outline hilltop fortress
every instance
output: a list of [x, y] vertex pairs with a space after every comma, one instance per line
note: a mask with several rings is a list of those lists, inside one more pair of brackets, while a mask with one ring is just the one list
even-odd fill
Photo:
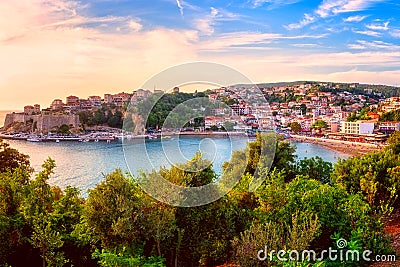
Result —
[[104, 94], [104, 98], [97, 96], [90, 96], [86, 99], [82, 99], [76, 96], [67, 96], [65, 103], [60, 99], [53, 100], [49, 108], [41, 109], [39, 104], [25, 106], [23, 112], [16, 112], [7, 114], [4, 123], [3, 130], [11, 132], [28, 132], [43, 133], [53, 131], [62, 125], [66, 125], [71, 129], [78, 129], [84, 122], [80, 122], [79, 115], [80, 112], [97, 110], [105, 106], [114, 110], [117, 109], [121, 109], [129, 103], [136, 103], [148, 97], [153, 93], [148, 90], [139, 89], [130, 93]]
[[41, 114], [33, 115], [35, 114], [15, 113], [11, 113], [6, 115], [3, 129], [7, 129], [15, 125], [29, 125], [30, 131], [35, 132], [46, 132], [51, 131], [54, 127], [58, 127], [62, 125], [67, 125], [74, 128], [78, 127], [80, 125], [79, 116], [74, 114]]

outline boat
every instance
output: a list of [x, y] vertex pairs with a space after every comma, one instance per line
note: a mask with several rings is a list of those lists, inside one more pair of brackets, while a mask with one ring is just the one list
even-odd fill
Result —
[[60, 143], [60, 140], [59, 139], [55, 139], [57, 140], [54, 142], [59, 143]]
[[149, 135], [146, 137], [150, 140], [154, 140], [157, 139], [157, 136], [153, 135]]
[[28, 138], [27, 141], [30, 142], [39, 142], [42, 141], [38, 138]]
[[257, 134], [253, 132], [246, 132], [247, 137], [250, 138], [256, 138], [257, 136]]

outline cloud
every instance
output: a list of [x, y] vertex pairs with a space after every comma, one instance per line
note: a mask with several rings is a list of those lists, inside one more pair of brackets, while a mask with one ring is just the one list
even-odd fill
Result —
[[382, 25], [376, 24], [372, 24], [366, 25], [367, 28], [371, 30], [377, 31], [378, 30], [385, 30], [385, 31], [389, 29], [388, 24], [389, 26], [389, 21], [386, 22], [382, 24], [384, 25], [380, 24]]
[[140, 31], [143, 27], [143, 26], [138, 19], [132, 19], [128, 22], [128, 26], [132, 31], [136, 32]]
[[391, 36], [396, 38], [400, 38], [400, 29], [395, 29], [391, 31], [390, 34]]
[[320, 6], [319, 6], [315, 12], [317, 14], [321, 17], [324, 18], [342, 13], [360, 11], [364, 10], [376, 3], [384, 1], [385, 0], [324, 0]]
[[366, 48], [367, 47], [361, 44], [349, 44], [346, 46], [350, 49], [357, 50], [365, 50]]
[[241, 15], [235, 13], [229, 12], [223, 9], [219, 9], [212, 7], [211, 6], [209, 13], [206, 14], [201, 17], [194, 19], [192, 22], [194, 28], [200, 31], [200, 33], [204, 35], [210, 36], [215, 33], [215, 29], [214, 27], [217, 21], [228, 21], [237, 20], [241, 18]]
[[366, 30], [362, 31], [354, 31], [354, 33], [363, 34], [361, 35], [366, 35], [374, 37], [380, 37], [381, 35], [381, 33], [375, 31], [369, 30]]
[[282, 6], [294, 4], [299, 2], [303, 0], [251, 0], [253, 7], [256, 8], [264, 5], [268, 5], [268, 9], [274, 9]]
[[246, 32], [236, 32], [232, 33], [227, 33], [218, 35], [218, 37], [210, 40], [203, 41], [198, 44], [199, 49], [204, 52], [228, 52], [234, 48], [236, 54], [241, 50], [245, 51], [250, 48], [254, 49], [263, 50], [278, 49], [273, 44], [280, 40], [288, 39], [293, 40], [316, 39], [324, 38], [327, 34], [315, 35], [298, 35], [290, 36], [274, 33]]
[[293, 44], [292, 46], [302, 48], [314, 48], [318, 47], [318, 44], [310, 43], [301, 43], [297, 44]]
[[367, 16], [363, 16], [357, 15], [355, 16], [350, 16], [346, 18], [343, 19], [344, 22], [360, 22], [364, 20]]
[[184, 15], [184, 9], [180, 0], [176, 0], [176, 3], [179, 9], [180, 13], [183, 18]]
[[393, 51], [397, 50], [400, 51], [400, 46], [390, 43], [384, 42], [379, 40], [371, 41], [371, 42], [363, 40], [357, 40], [357, 43], [348, 45], [348, 46], [350, 49], [361, 50], [367, 49], [378, 50], [389, 50]]
[[[284, 27], [290, 30], [293, 29], [299, 29], [314, 22], [319, 18], [326, 18], [331, 16], [335, 16], [341, 13], [360, 11], [364, 10], [368, 8], [374, 4], [379, 2], [386, 1], [384, 0], [323, 0], [323, 2], [313, 11], [313, 15], [306, 13], [303, 18], [299, 23], [292, 23]], [[366, 17], [356, 16], [352, 17], [348, 17], [345, 21], [361, 21]]]
[[218, 11], [216, 8], [211, 7], [211, 10], [209, 14], [202, 18], [195, 19], [193, 22], [194, 23], [194, 27], [202, 33], [202, 34], [207, 35], [211, 35], [215, 32], [214, 27], [215, 19], [219, 12]]
[[309, 14], [304, 14], [304, 16], [302, 20], [298, 23], [294, 23], [287, 25], [283, 26], [287, 29], [290, 30], [303, 28], [305, 26], [314, 22], [316, 19], [315, 17]]
[[[107, 92], [129, 91], [140, 87], [141, 83], [158, 71], [178, 62], [197, 60], [197, 54], [195, 44], [198, 40], [198, 32], [193, 30], [175, 30], [159, 27], [144, 31], [138, 19], [126, 17], [90, 17], [80, 10], [81, 6], [71, 5], [63, 5], [63, 1], [57, 0], [52, 1], [52, 6], [47, 6], [45, 0], [26, 0], [26, 5], [15, 1], [3, 1], [0, 5], [0, 21], [1, 29], [5, 29], [0, 35], [0, 67], [2, 71], [0, 75], [0, 92], [3, 96], [0, 100], [0, 106], [16, 108], [20, 107], [27, 103], [40, 103], [45, 107], [49, 105], [52, 99], [63, 97], [69, 94], [74, 94], [82, 96]], [[100, 26], [104, 23], [116, 23], [115, 28], [120, 27], [120, 32], [107, 30]], [[7, 94], [11, 87], [18, 94]], [[100, 23], [94, 25], [86, 23]], [[61, 2], [54, 6], [57, 1]]]

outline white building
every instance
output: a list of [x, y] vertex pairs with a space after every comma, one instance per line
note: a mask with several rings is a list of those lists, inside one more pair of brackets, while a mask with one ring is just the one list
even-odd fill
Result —
[[341, 127], [340, 132], [346, 134], [372, 134], [374, 129], [374, 123], [364, 122], [360, 121], [352, 122], [342, 121], [341, 123]]

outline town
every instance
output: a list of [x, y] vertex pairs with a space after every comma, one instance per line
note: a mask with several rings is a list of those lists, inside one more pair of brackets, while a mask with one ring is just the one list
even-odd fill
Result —
[[[217, 88], [198, 93], [190, 93], [191, 97], [207, 97], [209, 101], [225, 103], [223, 107], [211, 109], [200, 122], [194, 123], [192, 118], [184, 128], [173, 130], [196, 134], [226, 131], [253, 135], [257, 132], [275, 129], [280, 133], [296, 136], [304, 136], [376, 144], [383, 144], [391, 133], [400, 130], [399, 114], [400, 108], [400, 98], [396, 87], [319, 82], [295, 82], [290, 83], [235, 86]], [[23, 112], [7, 114], [2, 132], [2, 138], [17, 138], [37, 141], [38, 138], [29, 138], [33, 135], [48, 135], [49, 140], [59, 140], [62, 134], [63, 139], [85, 141], [81, 134], [85, 134], [87, 140], [113, 140], [122, 136], [122, 124], [128, 104], [139, 105], [153, 95], [165, 93], [161, 90], [138, 89], [132, 93], [104, 94], [104, 96], [90, 96], [85, 99], [74, 96], [68, 96], [65, 101], [58, 99], [53, 100], [50, 107], [42, 109], [38, 104], [25, 106]], [[135, 135], [144, 135], [161, 131], [159, 125], [148, 125]], [[180, 92], [179, 88], [175, 86], [169, 94], [189, 94]], [[262, 102], [253, 100], [258, 98], [266, 99]]]

